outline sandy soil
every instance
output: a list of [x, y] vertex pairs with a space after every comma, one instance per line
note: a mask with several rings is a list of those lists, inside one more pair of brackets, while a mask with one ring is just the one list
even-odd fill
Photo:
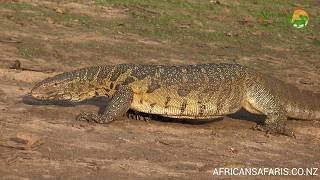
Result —
[[[295, 51], [291, 47], [263, 45], [262, 50], [248, 54], [253, 47], [226, 47], [218, 43], [195, 47], [191, 50], [187, 47], [168, 42], [157, 41], [130, 34], [109, 37], [94, 31], [87, 31], [77, 26], [62, 25], [49, 19], [44, 24], [32, 22], [26, 24], [9, 18], [1, 20], [0, 37], [0, 179], [197, 179], [212, 179], [213, 169], [223, 167], [285, 167], [320, 168], [320, 122], [292, 120], [287, 124], [296, 131], [296, 139], [283, 136], [268, 135], [251, 129], [261, 117], [254, 116], [244, 112], [221, 119], [209, 121], [155, 120], [145, 121], [133, 120], [126, 117], [107, 125], [90, 124], [75, 121], [76, 115], [82, 111], [96, 111], [106, 103], [101, 99], [73, 106], [49, 104], [45, 105], [31, 100], [27, 95], [35, 83], [60, 72], [86, 66], [91, 64], [133, 63], [160, 63], [172, 63], [229, 62], [228, 58], [237, 58], [237, 62], [247, 65], [291, 83], [301, 88], [319, 92], [320, 87], [319, 62], [318, 47], [311, 47], [302, 54]], [[90, 4], [70, 3], [62, 6], [46, 1], [24, 1], [51, 8], [58, 13], [81, 11], [84, 15], [123, 19], [127, 16], [125, 11], [111, 8], [92, 9]], [[220, 54], [210, 60], [204, 61], [196, 60], [195, 54], [200, 54], [208, 48]], [[81, 46], [76, 43], [96, 41], [102, 43], [104, 47], [96, 47], [100, 44]], [[17, 60], [21, 62], [22, 70], [9, 68]], [[126, 56], [121, 49], [133, 45], [132, 53]], [[9, 15], [13, 12], [9, 9], [0, 13]], [[218, 176], [222, 179], [231, 177], [225, 176]], [[289, 179], [299, 177], [285, 177]]]

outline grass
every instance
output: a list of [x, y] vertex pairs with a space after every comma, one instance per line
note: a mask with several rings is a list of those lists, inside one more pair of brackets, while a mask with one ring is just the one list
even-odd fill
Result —
[[[257, 0], [249, 1], [245, 0], [233, 1], [223, 1], [219, 4], [209, 0], [161, 0], [157, 1], [153, 0], [95, 0], [95, 4], [91, 4], [94, 8], [107, 7], [112, 7], [123, 10], [127, 14], [127, 18], [112, 19], [99, 17], [94, 17], [78, 13], [65, 11], [64, 13], [58, 13], [52, 8], [40, 5], [32, 5], [28, 3], [14, 2], [0, 3], [0, 17], [7, 17], [7, 14], [1, 13], [1, 9], [11, 9], [14, 13], [10, 16], [15, 22], [31, 23], [41, 27], [48, 27], [48, 19], [51, 19], [54, 23], [69, 27], [74, 31], [80, 30], [83, 32], [96, 32], [111, 37], [120, 33], [124, 36], [131, 34], [137, 35], [146, 39], [158, 41], [172, 42], [189, 50], [200, 45], [204, 50], [199, 51], [200, 55], [197, 57], [205, 59], [206, 55], [213, 55], [210, 49], [203, 48], [202, 44], [219, 43], [225, 46], [247, 47], [247, 49], [251, 49], [256, 44], [267, 44], [287, 46], [289, 41], [292, 46], [310, 42], [311, 46], [319, 47], [319, 41], [320, 37], [318, 32], [320, 19], [317, 8], [312, 8], [310, 0], [303, 1], [303, 5], [311, 15], [311, 19], [307, 28], [301, 29], [296, 29], [288, 22], [293, 11], [297, 6], [293, 0], [284, 1], [280, 0]], [[110, 52], [117, 51], [116, 56], [131, 56], [121, 49], [122, 46], [133, 52], [137, 58], [142, 56], [137, 52], [143, 52], [143, 48], [127, 42], [127, 44], [112, 45], [119, 48], [118, 50], [109, 48]], [[42, 48], [41, 44], [31, 44], [32, 48], [21, 45], [20, 54], [25, 57], [32, 58], [37, 51]], [[79, 48], [83, 49], [90, 48], [99, 53], [99, 48], [94, 48], [92, 42], [82, 44]], [[314, 36], [316, 40], [306, 40], [306, 36]], [[48, 31], [48, 34], [53, 33], [61, 33], [54, 31]], [[144, 52], [143, 57], [149, 52]], [[66, 0], [66, 4], [72, 0]], [[56, 48], [62, 48], [63, 44]]]
[[314, 45], [319, 46], [320, 46], [320, 40], [316, 39], [315, 38], [312, 42]]
[[179, 40], [193, 40], [195, 39], [204, 40], [208, 38], [215, 39], [221, 34], [212, 32], [205, 32], [199, 33], [199, 29], [209, 24], [210, 19], [201, 17], [201, 14], [209, 13], [209, 11], [220, 11], [218, 7], [213, 6], [209, 1], [197, 1], [199, 2], [173, 0], [169, 1], [159, 1], [137, 0], [130, 1], [130, 0], [119, 1], [113, 0], [109, 1], [105, 0], [96, 1], [97, 5], [114, 6], [122, 8], [129, 8], [130, 15], [131, 18], [122, 23], [126, 25], [118, 28], [121, 31], [129, 31], [129, 32], [155, 38], [164, 39], [169, 39], [174, 41]]
[[[316, 28], [309, 28], [306, 30], [295, 31], [289, 22], [293, 11], [296, 7], [294, 1], [270, 0], [262, 0], [248, 1], [242, 0], [237, 2], [225, 1], [225, 4], [215, 4], [208, 0], [183, 1], [181, 0], [163, 0], [159, 1], [145, 0], [95, 0], [97, 6], [111, 6], [129, 9], [130, 14], [130, 18], [121, 23], [126, 25], [117, 27], [116, 30], [138, 34], [145, 37], [168, 40], [182, 43], [193, 42], [211, 42], [215, 41], [229, 43], [235, 43], [244, 44], [252, 41], [256, 41], [256, 37], [251, 36], [257, 31], [263, 31], [267, 33], [271, 42], [276, 43], [280, 41], [279, 34], [284, 38], [289, 38], [293, 36], [298, 36], [302, 38], [311, 32], [316, 31]], [[245, 17], [250, 17], [250, 22], [240, 23]], [[309, 0], [303, 3], [306, 7], [310, 7]], [[315, 17], [314, 22], [320, 20], [319, 17]]]
[[[293, 36], [299, 36], [299, 38], [316, 31], [317, 25], [315, 27], [297, 31], [293, 29], [289, 21], [295, 6], [294, 1], [270, 0], [260, 0], [248, 1], [244, 0], [236, 1], [223, 1], [224, 3], [218, 4], [208, 0], [162, 0], [158, 1], [150, 0], [95, 0], [96, 6], [110, 6], [119, 8], [128, 9], [129, 14], [129, 18], [114, 21], [110, 20], [97, 19], [84, 15], [66, 12], [62, 14], [57, 13], [52, 10], [38, 6], [33, 6], [26, 3], [1, 3], [0, 8], [8, 8], [16, 11], [16, 19], [21, 21], [26, 18], [31, 21], [39, 20], [45, 22], [49, 16], [55, 23], [68, 25], [73, 24], [82, 25], [88, 28], [94, 26], [101, 29], [109, 29], [108, 33], [114, 33], [119, 32], [136, 34], [153, 39], [174, 41], [173, 42], [187, 43], [192, 42], [197, 43], [218, 42], [246, 44], [257, 39], [251, 35], [258, 31], [263, 31], [267, 33], [272, 43], [279, 42], [278, 33], [282, 34], [285, 38], [289, 38]], [[314, 16], [313, 22], [320, 21], [320, 17]], [[308, 0], [303, 5], [310, 7]], [[31, 10], [35, 13], [31, 13], [24, 10]]]
[[19, 2], [17, 3], [1, 3], [0, 5], [0, 9], [10, 9], [15, 11], [15, 15], [13, 16], [14, 20], [19, 21], [31, 21], [35, 22], [40, 21], [45, 21], [49, 20], [46, 18], [52, 18], [52, 20], [56, 23], [66, 24], [69, 23], [75, 23], [84, 25], [89, 26], [91, 22], [91, 17], [83, 15], [71, 13], [67, 13], [61, 14], [57, 13], [52, 9], [32, 5], [27, 3]]

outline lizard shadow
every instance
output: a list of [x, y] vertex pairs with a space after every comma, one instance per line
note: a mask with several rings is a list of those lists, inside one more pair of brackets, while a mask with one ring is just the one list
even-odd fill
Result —
[[259, 124], [264, 122], [266, 118], [266, 116], [264, 115], [260, 115], [251, 113], [247, 111], [243, 108], [241, 108], [241, 109], [237, 111], [237, 112], [233, 114], [227, 115], [227, 117], [234, 119], [241, 120], [250, 121], [254, 122], [259, 123]]
[[149, 121], [149, 120], [162, 122], [169, 123], [185, 124], [194, 125], [199, 125], [206, 124], [223, 120], [223, 117], [212, 118], [208, 119], [190, 119], [176, 118], [172, 118], [154, 114], [149, 114], [141, 112], [138, 112], [130, 109], [127, 113], [127, 116], [132, 119]]
[[25, 94], [27, 95], [22, 96], [22, 101], [24, 104], [33, 105], [45, 106], [46, 105], [54, 105], [66, 107], [72, 107], [80, 105], [93, 105], [98, 107], [99, 109], [99, 114], [101, 114], [104, 110], [107, 104], [106, 98], [104, 97], [99, 97], [91, 98], [91, 99], [78, 102], [74, 102], [59, 100], [38, 100], [34, 98], [29, 94]]
[[[221, 117], [206, 119], [188, 119], [174, 118], [166, 117], [158, 115], [144, 113], [131, 110], [128, 111], [129, 117], [132, 113], [136, 118], [133, 119], [152, 120], [163, 122], [186, 124], [195, 125], [200, 125], [212, 123], [220, 121], [221, 121], [225, 118], [223, 116]], [[250, 113], [244, 109], [242, 107], [240, 110], [233, 114], [227, 115], [225, 116], [227, 117], [238, 120], [250, 121], [258, 123], [258, 124], [262, 124], [265, 120], [265, 116], [263, 115], [258, 115]]]
[[[29, 105], [40, 105], [38, 106], [55, 105], [65, 107], [74, 107], [80, 105], [93, 105], [99, 108], [98, 113], [98, 114], [102, 114], [105, 110], [108, 103], [108, 99], [105, 97], [96, 97], [86, 100], [78, 102], [72, 102], [60, 100], [38, 100], [34, 98], [29, 94], [25, 94], [27, 95], [22, 96], [22, 102]], [[203, 119], [199, 120], [187, 119], [182, 119], [165, 117], [158, 115], [144, 113], [135, 111], [130, 109], [127, 113], [126, 116], [132, 119], [141, 120], [152, 120], [164, 122], [175, 123], [186, 124], [199, 125], [217, 121], [223, 120], [223, 117], [214, 119]]]
[[[29, 105], [37, 105], [41, 106], [50, 105], [54, 105], [66, 107], [72, 107], [80, 105], [93, 105], [99, 108], [98, 114], [102, 114], [105, 110], [109, 100], [105, 97], [96, 97], [86, 100], [78, 102], [73, 102], [57, 100], [38, 100], [34, 98], [29, 94], [25, 94], [27, 95], [22, 96], [22, 102]], [[190, 119], [174, 118], [166, 117], [158, 115], [139, 112], [130, 109], [127, 113], [127, 117], [132, 119], [143, 120], [152, 120], [161, 122], [172, 123], [184, 124], [197, 125], [201, 125], [221, 121], [225, 118], [221, 117], [206, 119]], [[266, 117], [262, 115], [256, 115], [248, 112], [242, 108], [234, 114], [225, 115], [233, 119], [251, 121], [258, 123], [262, 123]]]

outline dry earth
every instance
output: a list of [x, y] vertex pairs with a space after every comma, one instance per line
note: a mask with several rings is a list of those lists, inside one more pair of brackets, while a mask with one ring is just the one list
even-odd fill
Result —
[[[137, 63], [169, 63], [174, 64], [216, 62], [229, 62], [233, 59], [240, 63], [272, 75], [302, 88], [318, 92], [320, 88], [319, 46], [300, 44], [305, 50], [298, 51], [289, 45], [255, 44], [245, 47], [236, 46], [232, 47], [219, 43], [204, 44], [188, 46], [171, 42], [150, 39], [129, 33], [107, 36], [98, 31], [85, 29], [76, 22], [65, 24], [58, 23], [49, 18], [44, 21], [14, 19], [15, 13], [9, 8], [0, 10], [0, 175], [0, 179], [212, 179], [213, 168], [223, 167], [285, 167], [320, 168], [320, 122], [292, 120], [287, 124], [296, 131], [296, 139], [283, 136], [268, 135], [250, 129], [260, 117], [256, 117], [244, 112], [222, 119], [207, 122], [150, 120], [146, 122], [124, 118], [107, 125], [90, 124], [74, 121], [76, 115], [84, 110], [98, 111], [98, 106], [105, 104], [100, 99], [74, 106], [58, 105], [42, 105], [29, 99], [27, 95], [36, 82], [60, 72], [94, 64]], [[23, 1], [38, 7], [45, 7], [57, 13], [78, 12], [90, 17], [121, 19], [127, 16], [126, 9], [106, 8], [98, 8], [86, 3], [74, 3], [61, 4], [48, 1]], [[203, 59], [201, 54], [210, 48], [213, 55], [210, 59]], [[9, 69], [15, 61], [20, 61], [23, 69]], [[27, 13], [35, 13], [29, 9]], [[225, 176], [215, 178], [231, 178]], [[285, 177], [289, 179], [300, 177]]]

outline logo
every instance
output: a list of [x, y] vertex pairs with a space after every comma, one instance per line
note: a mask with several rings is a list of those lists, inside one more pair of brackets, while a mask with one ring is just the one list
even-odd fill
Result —
[[296, 9], [298, 10], [295, 10], [293, 14], [291, 20], [291, 24], [294, 26], [292, 27], [299, 28], [303, 28], [307, 26], [309, 18], [309, 16], [307, 12], [301, 9]]

